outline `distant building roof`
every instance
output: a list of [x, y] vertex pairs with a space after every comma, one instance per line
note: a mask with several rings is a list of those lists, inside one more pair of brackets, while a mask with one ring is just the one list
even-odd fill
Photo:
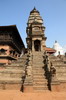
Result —
[[45, 48], [43, 49], [49, 53], [55, 53], [57, 51], [55, 49], [47, 47], [43, 47]]

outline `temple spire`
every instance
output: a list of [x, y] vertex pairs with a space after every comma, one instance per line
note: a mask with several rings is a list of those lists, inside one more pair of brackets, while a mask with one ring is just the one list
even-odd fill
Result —
[[27, 38], [26, 38], [28, 50], [29, 49], [32, 51], [43, 51], [43, 45], [45, 48], [45, 45], [46, 47], [45, 42], [47, 38], [46, 38], [44, 33], [45, 29], [45, 27], [43, 25], [43, 20], [41, 16], [40, 15], [39, 11], [35, 9], [37, 8], [34, 7], [32, 11], [31, 11], [28, 19], [26, 31], [27, 33]]
[[55, 40], [55, 43], [57, 43], [57, 40]]
[[37, 10], [36, 9], [35, 5], [33, 10]]

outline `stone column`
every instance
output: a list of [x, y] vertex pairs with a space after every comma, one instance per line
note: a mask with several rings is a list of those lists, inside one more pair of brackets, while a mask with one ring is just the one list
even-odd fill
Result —
[[6, 54], [9, 55], [10, 55], [9, 49], [7, 49]]
[[32, 40], [32, 51], [34, 51], [34, 40]]
[[43, 41], [41, 41], [41, 51], [43, 51]]

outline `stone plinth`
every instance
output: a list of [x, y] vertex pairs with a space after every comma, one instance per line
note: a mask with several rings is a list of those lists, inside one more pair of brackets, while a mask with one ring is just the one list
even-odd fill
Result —
[[60, 90], [66, 92], [66, 81], [61, 81], [60, 84]]
[[59, 92], [60, 90], [60, 83], [56, 81], [55, 81], [51, 83], [51, 91], [55, 92]]
[[56, 76], [52, 78], [51, 85], [51, 91], [54, 91], [59, 92], [60, 90], [60, 83], [57, 79]]
[[24, 92], [25, 92], [29, 93], [34, 92], [33, 87], [33, 86], [28, 85], [30, 86], [25, 85], [24, 88]]

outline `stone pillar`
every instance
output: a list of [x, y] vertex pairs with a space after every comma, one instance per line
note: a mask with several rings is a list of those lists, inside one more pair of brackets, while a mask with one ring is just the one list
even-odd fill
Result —
[[32, 51], [36, 51], [34, 49], [34, 41], [32, 39]]
[[8, 54], [6, 55], [10, 55], [9, 49], [8, 48], [6, 53]]
[[43, 49], [43, 41], [41, 41], [41, 51], [45, 51]]

